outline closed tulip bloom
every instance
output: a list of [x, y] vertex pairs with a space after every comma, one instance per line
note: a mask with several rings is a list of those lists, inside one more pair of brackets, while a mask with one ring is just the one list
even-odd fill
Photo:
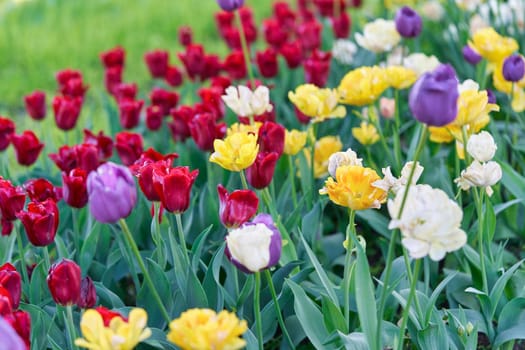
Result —
[[246, 273], [254, 273], [271, 267], [277, 264], [281, 256], [282, 240], [280, 233], [269, 214], [259, 214], [250, 222], [246, 223], [239, 228], [230, 231], [226, 239], [226, 254], [234, 265], [242, 271]]
[[418, 79], [410, 91], [409, 100], [409, 106], [412, 113], [417, 120], [430, 126], [443, 126], [450, 123], [456, 118], [458, 111], [458, 106], [457, 101], [459, 96], [458, 87], [458, 81], [454, 69], [449, 65], [440, 65], [432, 73], [426, 73]]
[[286, 129], [285, 136], [285, 142], [283, 152], [288, 155], [292, 156], [297, 154], [303, 148], [306, 143], [307, 137], [307, 133], [302, 131], [296, 130], [295, 129], [290, 131]]
[[262, 152], [257, 155], [254, 163], [246, 170], [246, 177], [249, 184], [253, 187], [257, 189], [262, 189], [268, 186], [271, 182], [273, 178], [274, 173], [276, 164], [279, 156], [276, 152]]
[[303, 58], [302, 54], [302, 50], [299, 41], [293, 41], [295, 42], [284, 43], [280, 49], [280, 53], [284, 58], [289, 69], [294, 69], [299, 67], [301, 63]]
[[352, 128], [352, 134], [356, 140], [363, 145], [367, 146], [375, 143], [379, 141], [380, 137], [374, 125], [363, 121], [359, 127]]
[[16, 214], [23, 209], [25, 203], [26, 195], [22, 188], [13, 186], [9, 180], [3, 179], [0, 175], [0, 216], [2, 220], [13, 221], [17, 218]]
[[497, 146], [491, 134], [485, 131], [483, 131], [478, 134], [473, 135], [468, 139], [467, 146], [467, 152], [476, 160], [480, 162], [487, 162], [491, 160], [495, 155], [497, 148]]
[[228, 136], [223, 140], [216, 139], [214, 142], [214, 151], [210, 156], [209, 161], [218, 164], [225, 169], [232, 171], [240, 171], [250, 166], [256, 158], [259, 147], [257, 143], [257, 136], [253, 134], [249, 133], [238, 132]]
[[185, 51], [178, 54], [179, 59], [181, 60], [185, 68], [188, 75], [192, 80], [199, 76], [201, 76], [204, 71], [205, 67], [205, 56], [204, 49], [202, 45], [195, 44], [191, 44], [186, 47]]
[[96, 288], [93, 282], [90, 277], [87, 276], [81, 280], [80, 294], [77, 302], [77, 306], [82, 309], [86, 309], [94, 307], [96, 303], [97, 299]]
[[160, 50], [156, 50], [148, 52], [144, 55], [144, 59], [151, 75], [154, 78], [162, 78], [165, 76], [168, 66], [169, 59], [169, 55], [168, 51]]
[[62, 199], [61, 189], [56, 187], [49, 181], [43, 178], [42, 178], [28, 180], [23, 186], [29, 197], [31, 201], [42, 202], [48, 199], [51, 199], [56, 202]]
[[8, 322], [8, 321], [1, 317], [0, 318], [0, 334], [2, 334], [2, 345], [5, 349], [14, 350], [26, 350], [28, 349], [22, 339]]
[[0, 286], [4, 288], [8, 291], [11, 298], [11, 304], [14, 309], [18, 309], [20, 303], [21, 295], [21, 278], [20, 274], [13, 265], [9, 263], [5, 263], [4, 265], [0, 266]]
[[35, 163], [42, 150], [44, 147], [44, 145], [32, 131], [26, 129], [21, 135], [13, 134], [11, 138], [11, 141], [15, 149], [17, 160], [20, 165], [29, 166]]
[[160, 197], [155, 190], [153, 182], [153, 170], [157, 168], [161, 169], [163, 173], [167, 173], [171, 167], [174, 159], [178, 158], [178, 154], [172, 153], [164, 155], [156, 151], [152, 148], [147, 149], [140, 157], [130, 168], [135, 176], [138, 178], [138, 182], [141, 189], [148, 200], [153, 201], [160, 201]]
[[53, 200], [49, 199], [43, 202], [30, 202], [27, 207], [27, 211], [20, 211], [17, 216], [24, 226], [29, 240], [34, 246], [46, 246], [50, 244], [54, 241], [59, 223], [59, 212], [56, 204]]
[[116, 90], [115, 95], [117, 101], [128, 99], [131, 100], [135, 100], [138, 90], [137, 84], [135, 83], [120, 83], [116, 86]]
[[130, 129], [136, 127], [139, 123], [140, 112], [143, 106], [144, 102], [143, 100], [134, 101], [132, 100], [122, 100], [118, 102], [119, 110], [119, 115], [121, 126], [125, 129]]
[[132, 212], [137, 200], [137, 195], [136, 186], [132, 174], [128, 168], [111, 162], [103, 164], [88, 175], [87, 186], [90, 211], [97, 221], [104, 223], [114, 223], [123, 218], [127, 217]]
[[284, 148], [285, 136], [285, 128], [281, 124], [269, 121], [263, 123], [259, 129], [258, 133], [258, 137], [257, 141], [259, 145], [259, 152], [276, 152], [280, 157], [283, 152]]
[[168, 123], [173, 139], [177, 142], [184, 142], [187, 138], [191, 136], [189, 127], [189, 123], [192, 118], [194, 114], [193, 108], [189, 106], [180, 106], [169, 111], [172, 118], [172, 121]]
[[70, 206], [76, 208], [82, 208], [86, 205], [88, 201], [87, 184], [87, 179], [88, 173], [84, 170], [79, 168], [75, 168], [68, 173], [64, 172], [62, 174], [62, 190], [64, 201]]
[[469, 45], [465, 45], [462, 50], [462, 53], [464, 58], [468, 63], [472, 65], [476, 65], [481, 61], [483, 57], [474, 49]]
[[170, 212], [175, 213], [182, 213], [188, 209], [190, 201], [191, 188], [199, 172], [197, 169], [190, 172], [189, 168], [179, 166], [169, 169], [163, 169], [155, 168], [152, 175], [154, 187], [160, 198], [164, 208]]
[[332, 28], [334, 32], [334, 37], [337, 39], [346, 39], [350, 35], [351, 25], [351, 19], [347, 12], [341, 12], [338, 17], [332, 17]]
[[0, 319], [3, 317], [8, 315], [12, 313], [13, 309], [11, 298], [9, 291], [0, 285]]
[[75, 126], [79, 117], [82, 105], [82, 99], [78, 97], [60, 96], [56, 96], [53, 101], [53, 107], [56, 125], [62, 130], [67, 131], [73, 129]]
[[265, 78], [272, 78], [276, 76], [278, 72], [278, 68], [277, 53], [274, 49], [270, 48], [256, 53], [256, 62], [259, 69], [260, 74]]
[[118, 67], [123, 67], [125, 62], [125, 51], [121, 46], [117, 46], [117, 47], [101, 53], [100, 55], [100, 59], [105, 68]]
[[163, 116], [168, 115], [171, 109], [175, 107], [179, 101], [179, 97], [178, 93], [160, 88], [154, 88], [150, 93], [149, 97], [152, 105], [156, 105], [161, 107], [162, 112]]
[[119, 66], [116, 66], [108, 68], [104, 71], [104, 82], [106, 91], [117, 98], [117, 102], [119, 100], [118, 95], [118, 88], [123, 82], [122, 74], [123, 72], [123, 67]]
[[189, 121], [188, 126], [192, 137], [199, 149], [206, 151], [212, 151], [214, 148], [214, 139], [220, 139], [225, 136], [226, 126], [224, 123], [217, 124], [214, 116], [210, 113], [198, 113]]
[[416, 37], [421, 33], [422, 27], [422, 20], [418, 13], [408, 6], [404, 6], [398, 10], [395, 17], [395, 22], [396, 28], [398, 32], [402, 37], [407, 38], [412, 38]]
[[161, 107], [157, 105], [151, 105], [153, 106], [148, 106], [146, 110], [146, 125], [149, 130], [154, 131], [158, 130], [162, 126], [162, 122], [164, 115], [163, 111]]
[[103, 131], [99, 131], [97, 135], [87, 129], [84, 129], [84, 144], [91, 144], [95, 145], [98, 149], [99, 161], [105, 161], [111, 157], [113, 153], [113, 142], [112, 138], [104, 134]]
[[288, 32], [283, 28], [277, 20], [272, 18], [263, 20], [263, 31], [265, 40], [268, 44], [277, 49], [281, 47], [286, 41], [288, 36]]
[[259, 200], [256, 194], [250, 190], [236, 190], [230, 193], [221, 184], [217, 188], [219, 199], [219, 216], [222, 223], [226, 228], [235, 228], [240, 226], [253, 217], [257, 212]]
[[491, 27], [480, 29], [473, 34], [472, 39], [469, 43], [480, 55], [492, 63], [500, 62], [517, 50], [519, 47], [518, 43], [514, 38], [502, 36]]
[[321, 87], [325, 86], [327, 82], [330, 69], [331, 56], [331, 52], [323, 52], [316, 49], [313, 52], [311, 56], [305, 60], [303, 64], [305, 75], [305, 82], [311, 84]]
[[25, 96], [24, 99], [26, 110], [30, 117], [35, 120], [41, 120], [45, 118], [46, 112], [46, 97], [44, 91], [35, 91], [30, 94]]
[[76, 79], [82, 79], [82, 74], [80, 71], [67, 68], [56, 73], [55, 78], [59, 86], [59, 90], [62, 90], [65, 86], [69, 80]]
[[223, 69], [229, 76], [233, 80], [240, 80], [245, 78], [247, 74], [247, 70], [246, 63], [244, 59], [244, 56], [241, 50], [235, 50], [230, 53], [225, 59], [223, 63]]
[[191, 44], [193, 40], [193, 35], [191, 27], [187, 26], [180, 26], [178, 30], [178, 39], [180, 44], [185, 47]]
[[510, 56], [505, 59], [503, 64], [502, 71], [505, 80], [512, 82], [517, 82], [524, 78], [525, 72], [525, 62], [524, 57], [518, 54], [515, 54]]
[[64, 86], [62, 86], [60, 91], [63, 95], [64, 97], [77, 98], [83, 99], [87, 90], [88, 90], [88, 86], [84, 84], [82, 78], [75, 78], [68, 80]]
[[121, 132], [116, 134], [116, 138], [115, 147], [119, 156], [121, 160], [124, 165], [129, 166], [135, 162], [140, 156], [144, 152], [143, 143], [143, 139], [141, 134], [128, 132]]
[[226, 11], [231, 12], [243, 6], [244, 2], [244, 0], [217, 0], [218, 5], [220, 6], [222, 10]]
[[181, 71], [178, 67], [169, 65], [167, 69], [165, 77], [165, 81], [172, 87], [177, 87], [183, 84], [183, 75]]
[[2, 151], [6, 149], [9, 145], [11, 141], [11, 136], [14, 134], [15, 130], [15, 125], [13, 121], [11, 119], [2, 117], [0, 115], [0, 151]]
[[81, 284], [81, 268], [73, 261], [68, 259], [64, 259], [58, 263], [53, 264], [50, 269], [47, 278], [47, 282], [49, 289], [54, 301], [58, 304], [64, 306], [75, 304], [80, 296]]

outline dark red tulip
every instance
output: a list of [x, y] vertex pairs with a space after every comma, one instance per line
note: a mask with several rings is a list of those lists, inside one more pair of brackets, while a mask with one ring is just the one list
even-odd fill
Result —
[[177, 54], [180, 60], [181, 60], [190, 79], [194, 80], [196, 77], [201, 76], [204, 71], [206, 62], [205, 61], [205, 55], [204, 50], [202, 45], [196, 44], [191, 44], [185, 47], [185, 51]]
[[273, 12], [274, 16], [278, 21], [280, 25], [287, 29], [290, 29], [294, 27], [294, 23], [296, 18], [296, 14], [294, 12], [290, 7], [289, 3], [285, 1], [276, 1], [273, 5]]
[[179, 156], [175, 153], [164, 155], [156, 151], [152, 148], [147, 149], [140, 157], [130, 168], [132, 172], [138, 179], [139, 186], [148, 200], [153, 201], [160, 201], [160, 197], [154, 188], [152, 175], [155, 168], [159, 168], [162, 173], [167, 173], [171, 167], [174, 159], [175, 159]]
[[3, 179], [0, 175], [0, 213], [3, 220], [11, 221], [16, 220], [18, 214], [23, 208], [25, 203], [26, 195], [22, 188], [13, 186], [9, 180]]
[[84, 170], [79, 168], [75, 168], [68, 173], [64, 172], [62, 174], [62, 186], [63, 198], [66, 203], [70, 206], [76, 208], [81, 208], [85, 206], [88, 201], [87, 184], [87, 179], [88, 173]]
[[6, 149], [9, 145], [11, 141], [11, 138], [15, 131], [15, 125], [13, 121], [11, 119], [0, 116], [0, 151], [2, 151]]
[[212, 78], [216, 76], [220, 73], [223, 68], [223, 66], [218, 56], [213, 54], [211, 55], [205, 55], [205, 62], [204, 69], [202, 73], [201, 79], [204, 80]]
[[27, 350], [30, 350], [31, 344], [30, 342], [31, 338], [31, 320], [30, 315], [27, 311], [17, 310], [12, 313], [4, 317], [4, 320], [8, 322], [11, 326], [17, 333], [24, 342], [26, 346]]
[[138, 101], [124, 99], [126, 100], [120, 100], [118, 104], [119, 108], [119, 115], [121, 126], [125, 129], [130, 129], [135, 127], [139, 124], [140, 112], [143, 106], [144, 102], [143, 100], [136, 100]]
[[338, 7], [339, 14], [346, 11], [346, 0], [314, 0], [313, 2], [317, 8], [320, 14], [325, 17], [331, 17], [335, 15], [334, 11], [335, 7]]
[[233, 26], [234, 16], [234, 14], [229, 12], [224, 11], [220, 11], [215, 14], [215, 20], [217, 28], [221, 37], [224, 37], [224, 33], [225, 31]]
[[81, 79], [82, 81], [82, 76], [81, 72], [76, 70], [71, 69], [67, 68], [69, 69], [65, 69], [58, 72], [57, 73], [55, 77], [57, 82], [59, 86], [59, 91], [61, 92], [65, 89], [68, 82], [73, 79]]
[[53, 299], [57, 304], [65, 306], [75, 304], [80, 297], [81, 281], [81, 269], [75, 262], [64, 258], [61, 262], [53, 264], [50, 269], [47, 278], [47, 283]]
[[224, 94], [226, 89], [227, 88], [232, 85], [232, 83], [231, 79], [225, 76], [216, 76], [211, 79], [211, 86], [213, 87], [217, 87], [221, 89], [221, 94]]
[[121, 132], [116, 134], [115, 143], [115, 147], [119, 156], [121, 160], [123, 165], [130, 166], [140, 157], [143, 152], [143, 140], [141, 135], [137, 133], [125, 132]]
[[159, 130], [162, 125], [162, 121], [164, 116], [163, 110], [160, 106], [156, 105], [152, 105], [147, 107], [146, 112], [146, 126], [149, 130], [154, 131]]
[[187, 26], [180, 26], [178, 32], [178, 39], [180, 44], [185, 47], [191, 44], [193, 40], [193, 35], [191, 27]]
[[18, 309], [20, 303], [21, 295], [21, 278], [20, 274], [13, 265], [9, 263], [5, 263], [4, 265], [0, 266], [0, 286], [4, 288], [8, 291], [11, 298], [11, 302], [13, 309]]
[[301, 45], [303, 56], [307, 55], [315, 49], [319, 49], [321, 44], [321, 35], [322, 25], [316, 20], [311, 21], [300, 24], [297, 28], [297, 36]]
[[100, 163], [99, 158], [100, 149], [95, 144], [86, 142], [86, 143], [75, 145], [71, 147], [66, 145], [59, 148], [58, 153], [49, 154], [49, 158], [54, 162], [61, 171], [68, 172], [76, 168], [80, 168], [89, 173], [91, 171], [96, 169]]
[[74, 78], [68, 80], [65, 85], [61, 88], [60, 92], [65, 96], [73, 97], [74, 98], [78, 97], [83, 99], [87, 90], [88, 90], [88, 86], [84, 84], [82, 78]]
[[79, 97], [59, 96], [55, 96], [52, 104], [54, 112], [55, 120], [58, 127], [62, 130], [67, 131], [73, 129], [75, 126], [79, 117], [82, 105], [83, 100]]
[[280, 124], [272, 122], [265, 122], [259, 129], [258, 135], [259, 153], [265, 153], [274, 152], [278, 154], [279, 156], [283, 153], [285, 137], [285, 128]]
[[170, 212], [175, 213], [182, 213], [188, 209], [190, 202], [190, 198], [191, 188], [199, 172], [197, 169], [190, 172], [188, 167], [179, 167], [170, 168], [167, 173], [163, 169], [155, 168], [152, 175], [153, 185], [162, 202], [163, 207]]
[[276, 164], [279, 156], [276, 152], [264, 153], [259, 152], [257, 156], [255, 161], [250, 167], [246, 169], [246, 177], [249, 184], [253, 187], [257, 189], [261, 189], [267, 187], [271, 182], [273, 177]]
[[135, 100], [137, 93], [137, 89], [138, 91], [137, 85], [134, 83], [121, 83], [116, 86], [116, 91], [115, 96], [117, 100], [118, 101], [127, 99], [130, 100]]
[[104, 324], [105, 327], [109, 327], [111, 320], [116, 317], [120, 317], [124, 322], [127, 322], [128, 320], [118, 312], [112, 311], [102, 306], [98, 306], [95, 310], [100, 314], [103, 320]]
[[168, 66], [166, 73], [165, 80], [170, 86], [175, 87], [182, 85], [183, 81], [183, 75], [179, 68], [175, 66]]
[[27, 210], [19, 212], [17, 216], [24, 226], [29, 240], [34, 246], [46, 246], [52, 243], [55, 237], [59, 222], [59, 212], [55, 201], [49, 199], [43, 202], [30, 202], [27, 207]]
[[188, 106], [179, 106], [179, 107], [170, 111], [170, 114], [172, 118], [172, 121], [168, 123], [173, 139], [177, 142], [184, 142], [187, 138], [191, 136], [189, 127], [189, 123], [193, 117], [194, 113], [193, 109]]
[[106, 69], [113, 67], [123, 67], [125, 62], [125, 51], [122, 47], [118, 46], [117, 47], [101, 53], [100, 55], [100, 59], [102, 63]]
[[122, 79], [123, 67], [121, 66], [108, 67], [104, 72], [104, 81], [105, 87], [107, 92], [117, 97], [118, 92], [118, 88], [122, 83], [123, 77]]
[[99, 160], [100, 162], [108, 160], [112, 156], [113, 152], [113, 142], [112, 138], [106, 135], [101, 131], [96, 135], [89, 130], [84, 128], [84, 143], [91, 144], [96, 146], [98, 150]]
[[14, 227], [12, 221], [6, 220], [4, 217], [0, 218], [0, 224], [1, 230], [0, 234], [3, 236], [7, 236], [10, 235]]
[[333, 17], [332, 20], [332, 26], [334, 33], [335, 38], [338, 38], [345, 39], [349, 37], [351, 28], [351, 19], [349, 15], [345, 12], [343, 12], [337, 17]]
[[150, 97], [151, 104], [160, 107], [163, 117], [169, 114], [170, 110], [176, 106], [179, 100], [179, 96], [178, 93], [170, 91], [160, 88], [154, 88], [150, 93], [149, 97]]
[[296, 68], [301, 65], [302, 59], [302, 50], [299, 41], [296, 41], [283, 44], [280, 49], [280, 54], [284, 57], [287, 64], [288, 68], [292, 69]]
[[217, 189], [219, 197], [219, 213], [220, 219], [223, 225], [228, 228], [235, 228], [240, 226], [252, 218], [257, 212], [259, 200], [256, 194], [250, 190], [236, 190], [229, 194], [224, 186], [218, 185]]
[[245, 62], [243, 53], [239, 50], [235, 50], [228, 55], [225, 59], [223, 66], [224, 70], [228, 74], [231, 79], [236, 80], [244, 79], [247, 74], [247, 70]]
[[42, 178], [28, 180], [24, 185], [24, 188], [27, 194], [31, 201], [42, 202], [48, 199], [50, 199], [56, 202], [62, 198], [61, 190], [53, 185], [53, 184], [46, 179]]
[[263, 31], [266, 42], [273, 47], [279, 49], [286, 41], [288, 37], [288, 33], [278, 20], [271, 18], [263, 21]]
[[26, 110], [28, 114], [32, 119], [37, 120], [41, 120], [45, 118], [46, 112], [46, 96], [44, 92], [37, 90], [30, 94], [25, 96], [24, 99]]
[[305, 78], [306, 83], [310, 83], [315, 85], [319, 87], [324, 87], [327, 81], [330, 68], [331, 54], [330, 52], [325, 52], [314, 50], [314, 51], [311, 57], [305, 60], [304, 64]]
[[210, 113], [199, 113], [194, 116], [188, 124], [190, 131], [192, 137], [196, 144], [201, 150], [206, 151], [213, 151], [213, 143], [216, 138], [220, 138], [224, 137], [226, 130], [226, 126], [224, 123], [216, 124], [214, 116]]
[[309, 117], [302, 113], [298, 108], [294, 107], [294, 109], [295, 115], [298, 121], [302, 124], [307, 124], [311, 121], [311, 117]]
[[[207, 110], [213, 111], [216, 120], [223, 119], [225, 112], [225, 108], [224, 104], [222, 100], [222, 94], [221, 88], [211, 87], [209, 88], [202, 88], [198, 90], [198, 94], [201, 99], [203, 105], [205, 105]], [[198, 106], [195, 108], [198, 109]]]
[[13, 307], [11, 299], [12, 299], [10, 294], [8, 290], [2, 286], [0, 284], [0, 317], [4, 317], [12, 313], [13, 311]]
[[144, 59], [151, 75], [154, 78], [164, 78], [168, 67], [169, 57], [169, 52], [162, 50], [156, 50], [148, 52], [144, 55]]
[[26, 129], [21, 135], [13, 134], [11, 137], [11, 141], [15, 149], [15, 153], [17, 158], [18, 163], [21, 165], [29, 166], [35, 163], [42, 150], [44, 145], [32, 131]]
[[82, 309], [94, 308], [97, 300], [96, 288], [93, 282], [90, 277], [87, 276], [81, 280], [80, 295], [77, 302], [77, 306]]
[[277, 53], [274, 49], [268, 47], [268, 49], [256, 53], [256, 62], [259, 69], [260, 74], [265, 78], [272, 78], [276, 76], [278, 72], [278, 68]]

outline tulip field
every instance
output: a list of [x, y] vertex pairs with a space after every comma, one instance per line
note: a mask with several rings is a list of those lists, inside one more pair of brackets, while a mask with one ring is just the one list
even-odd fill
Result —
[[89, 349], [98, 350], [165, 349], [199, 350], [326, 349], [371, 350], [396, 349], [525, 349], [525, 0], [209, 0], [172, 2], [104, 0], [7, 0], [0, 3], [0, 73], [0, 350]]

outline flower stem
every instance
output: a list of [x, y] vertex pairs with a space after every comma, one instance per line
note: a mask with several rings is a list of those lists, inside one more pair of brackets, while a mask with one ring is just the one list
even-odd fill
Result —
[[246, 177], [244, 171], [245, 170], [241, 170], [240, 172], [239, 170], [240, 178], [242, 183], [243, 189], [247, 190], [249, 189]]
[[179, 237], [179, 242], [184, 253], [185, 258], [188, 264], [190, 263], [187, 247], [185, 239], [184, 231], [182, 223], [182, 218], [180, 213], [176, 213], [175, 215], [177, 227], [177, 229]]
[[478, 230], [479, 248], [480, 264], [482, 277], [483, 291], [488, 294], [488, 284], [484, 252], [484, 226], [483, 205], [484, 195], [483, 191], [478, 192], [477, 188], [473, 188], [475, 203], [477, 211], [478, 219]]
[[351, 268], [350, 264], [352, 247], [352, 241], [351, 235], [355, 235], [354, 227], [355, 221], [355, 211], [349, 208], [349, 222], [346, 231], [346, 241], [347, 245], [346, 250], [344, 272], [343, 282], [344, 288], [343, 292], [344, 294], [344, 310], [345, 324], [348, 325], [350, 324], [350, 295], [351, 273]]
[[254, 302], [254, 311], [257, 337], [259, 350], [263, 350], [263, 337], [262, 322], [260, 306], [260, 299], [261, 283], [260, 272], [255, 272], [255, 279]]
[[416, 259], [415, 262], [414, 272], [407, 301], [406, 305], [403, 311], [402, 322], [400, 329], [399, 336], [399, 342], [396, 349], [402, 349], [403, 347], [405, 331], [407, 325], [409, 314], [410, 307], [413, 299], [415, 295], [419, 272], [421, 264], [421, 259]]
[[78, 349], [76, 345], [75, 344], [75, 340], [77, 337], [73, 319], [72, 306], [68, 304], [65, 308], [66, 312], [65, 311], [64, 319], [70, 341], [70, 348], [73, 349]]
[[401, 154], [400, 137], [399, 133], [400, 125], [399, 97], [399, 92], [396, 88], [394, 94], [395, 103], [394, 110], [394, 132], [393, 139], [394, 155], [396, 171], [399, 173], [401, 170], [401, 159], [402, 155]]
[[44, 254], [44, 259], [46, 266], [46, 271], [50, 271], [49, 270], [51, 266], [51, 263], [48, 248], [48, 246], [44, 246], [43, 248], [42, 246], [43, 256]]
[[27, 288], [29, 288], [29, 280], [26, 261], [25, 260], [24, 250], [23, 239], [19, 229], [18, 228], [17, 224], [15, 222], [14, 227], [16, 236], [21, 267], [23, 280], [26, 287]]
[[295, 182], [295, 171], [292, 157], [290, 154], [288, 157], [289, 168], [291, 176], [291, 188], [292, 200], [294, 207], [295, 208], [296, 208], [298, 204], [297, 199], [296, 189]]
[[166, 322], [168, 323], [170, 322], [170, 318], [166, 309], [151, 278], [143, 260], [141, 256], [138, 248], [135, 242], [127, 224], [124, 219], [120, 219], [120, 224], [126, 240], [132, 251], [142, 271], [145, 280], [153, 295]]
[[[241, 45], [248, 74], [250, 81], [252, 89], [255, 89], [255, 81], [251, 63], [251, 58], [250, 54], [242, 21], [239, 11], [235, 11], [235, 16], [240, 35]], [[253, 118], [253, 116], [250, 117]]]
[[283, 319], [276, 292], [275, 287], [273, 283], [272, 276], [267, 268], [264, 272], [266, 277], [269, 288], [271, 293], [278, 319], [279, 324], [282, 332], [291, 349], [295, 348], [294, 344], [287, 330], [285, 323]]

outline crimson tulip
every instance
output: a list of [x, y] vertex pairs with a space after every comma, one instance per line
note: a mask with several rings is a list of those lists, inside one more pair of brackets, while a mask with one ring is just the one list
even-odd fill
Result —
[[271, 48], [256, 53], [256, 62], [259, 69], [260, 74], [265, 78], [272, 78], [276, 76], [278, 72], [278, 67], [279, 67], [277, 59], [277, 52]]
[[167, 170], [163, 169], [155, 168], [152, 175], [153, 185], [161, 201], [164, 208], [170, 212], [177, 213], [182, 213], [188, 209], [190, 202], [190, 198], [191, 188], [199, 172], [197, 169], [190, 172], [188, 167], [182, 167], [178, 166]]
[[13, 121], [11, 119], [0, 116], [0, 151], [2, 151], [6, 149], [9, 145], [11, 141], [11, 136], [14, 134], [15, 130], [15, 125]]
[[13, 186], [9, 180], [3, 179], [0, 175], [0, 211], [2, 220], [12, 221], [16, 220], [18, 214], [23, 208], [25, 203], [26, 195], [22, 188]]
[[46, 96], [44, 92], [37, 90], [30, 94], [25, 96], [24, 99], [26, 110], [28, 114], [32, 119], [37, 120], [41, 120], [45, 118], [46, 112]]
[[119, 101], [126, 99], [131, 100], [135, 100], [138, 91], [137, 84], [133, 83], [121, 83], [116, 86], [116, 91], [115, 96], [118, 102]]
[[62, 194], [60, 188], [55, 187], [52, 183], [47, 180], [42, 178], [28, 180], [24, 185], [24, 188], [28, 195], [31, 201], [42, 202], [48, 199], [52, 199], [54, 202], [58, 201], [62, 198]]
[[244, 79], [247, 74], [247, 70], [246, 65], [242, 51], [236, 50], [230, 53], [225, 59], [223, 67], [226, 72], [227, 72], [231, 79], [236, 80]]
[[103, 131], [99, 131], [97, 135], [87, 129], [84, 129], [84, 144], [92, 144], [96, 146], [98, 150], [99, 161], [105, 161], [111, 157], [113, 153], [113, 142], [112, 138], [104, 134]]
[[80, 168], [76, 168], [68, 172], [62, 172], [62, 179], [63, 197], [65, 202], [70, 206], [76, 208], [81, 208], [85, 206], [88, 201], [87, 184], [87, 179], [88, 173], [84, 170]]
[[[27, 350], [30, 350], [31, 344], [30, 342], [31, 338], [31, 320], [30, 315], [27, 311], [17, 310], [12, 313], [4, 317], [4, 320], [7, 321], [20, 337], [24, 343]], [[10, 350], [14, 349], [9, 348]]]
[[157, 105], [152, 105], [147, 107], [146, 112], [146, 127], [150, 130], [154, 131], [158, 130], [162, 126], [162, 122], [164, 115], [162, 107], [161, 107]]
[[267, 187], [271, 182], [273, 178], [275, 168], [279, 155], [275, 152], [264, 153], [259, 152], [254, 163], [246, 169], [246, 177], [249, 184], [253, 187], [257, 189], [261, 189]]
[[87, 276], [81, 280], [80, 294], [77, 302], [77, 306], [82, 309], [86, 309], [94, 307], [96, 303], [97, 299], [96, 289], [94, 284], [90, 277]]
[[210, 113], [199, 113], [194, 116], [188, 124], [190, 131], [192, 137], [199, 149], [206, 151], [213, 151], [213, 143], [215, 139], [224, 137], [226, 130], [226, 126], [224, 123], [216, 124], [214, 116]]
[[301, 45], [300, 45], [299, 41], [292, 41], [294, 42], [289, 42], [282, 45], [280, 49], [280, 53], [284, 58], [287, 64], [288, 68], [293, 69], [297, 68], [301, 63], [303, 58], [302, 55]]
[[20, 165], [29, 166], [35, 163], [42, 150], [44, 146], [40, 141], [33, 131], [27, 130], [20, 135], [12, 134], [11, 141], [15, 149], [17, 160]]
[[75, 126], [79, 117], [83, 101], [80, 97], [59, 96], [55, 96], [52, 103], [55, 119], [57, 126], [62, 130], [67, 131], [73, 129]]
[[201, 76], [205, 68], [205, 56], [203, 46], [198, 44], [191, 44], [185, 47], [185, 51], [178, 54], [179, 59], [181, 60], [190, 79], [194, 80], [197, 76]]
[[21, 296], [21, 278], [20, 274], [13, 265], [9, 263], [5, 263], [4, 265], [0, 266], [0, 285], [8, 291], [11, 298], [11, 302], [13, 309], [17, 309], [19, 307]]
[[175, 66], [170, 65], [167, 69], [165, 77], [165, 80], [170, 86], [175, 87], [182, 85], [183, 81], [183, 75], [179, 68]]
[[191, 136], [189, 127], [189, 123], [192, 118], [194, 114], [193, 108], [189, 106], [182, 106], [171, 110], [170, 114], [172, 118], [172, 121], [168, 123], [173, 139], [177, 142], [184, 142], [187, 138]]
[[305, 81], [320, 87], [324, 87], [327, 81], [330, 68], [331, 54], [330, 52], [325, 52], [314, 50], [312, 54], [309, 58], [305, 60], [304, 65], [305, 77]]
[[120, 100], [118, 104], [119, 108], [119, 115], [121, 126], [125, 129], [130, 129], [136, 127], [139, 123], [140, 112], [143, 106], [144, 102], [143, 100], [139, 100], [135, 101], [125, 99], [127, 100]]
[[160, 50], [155, 50], [148, 52], [144, 55], [144, 59], [151, 75], [154, 78], [164, 78], [168, 65], [169, 59], [169, 55], [168, 51]]
[[193, 35], [191, 27], [187, 26], [180, 26], [178, 30], [178, 39], [180, 44], [185, 47], [191, 44], [193, 40]]
[[123, 66], [114, 66], [107, 68], [104, 72], [104, 81], [105, 87], [107, 92], [116, 97], [118, 93], [118, 88], [121, 83], [122, 85], [122, 80]]
[[100, 59], [102, 63], [106, 69], [113, 67], [123, 67], [125, 62], [125, 50], [120, 46], [116, 47], [100, 54]]
[[168, 115], [171, 109], [175, 107], [179, 101], [179, 97], [178, 93], [170, 91], [160, 88], [154, 88], [150, 93], [149, 97], [152, 105], [155, 105], [161, 108], [162, 114], [164, 116]]
[[220, 219], [223, 225], [228, 228], [235, 228], [240, 226], [252, 218], [257, 213], [259, 200], [256, 194], [250, 190], [236, 190], [230, 193], [221, 184], [217, 188], [219, 199], [219, 213]]
[[116, 134], [116, 139], [115, 147], [119, 156], [121, 160], [124, 165], [128, 166], [134, 163], [140, 156], [144, 152], [143, 145], [143, 139], [141, 134], [129, 132], [121, 132]]
[[259, 129], [258, 136], [259, 152], [275, 152], [279, 156], [283, 153], [285, 137], [285, 128], [280, 124], [269, 121], [266, 121]]
[[47, 278], [47, 284], [54, 301], [58, 304], [64, 306], [75, 304], [78, 300], [80, 296], [81, 284], [81, 269], [73, 260], [64, 259], [58, 263], [53, 264], [50, 269]]
[[58, 208], [55, 201], [49, 199], [43, 202], [30, 202], [27, 207], [27, 211], [21, 211], [16, 215], [21, 221], [25, 228], [29, 241], [35, 246], [47, 246], [53, 242], [56, 234], [59, 223], [59, 215]]

